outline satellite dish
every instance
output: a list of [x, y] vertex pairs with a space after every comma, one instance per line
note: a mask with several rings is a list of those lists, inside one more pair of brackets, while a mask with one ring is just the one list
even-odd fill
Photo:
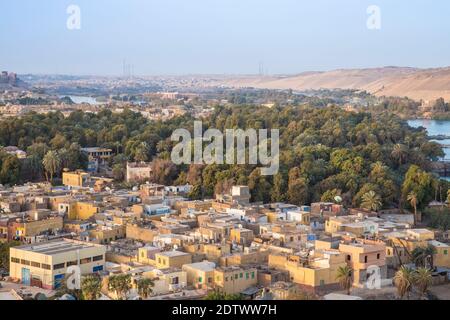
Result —
[[343, 200], [341, 196], [335, 196], [334, 199], [336, 203], [339, 203], [343, 201], [341, 200]]

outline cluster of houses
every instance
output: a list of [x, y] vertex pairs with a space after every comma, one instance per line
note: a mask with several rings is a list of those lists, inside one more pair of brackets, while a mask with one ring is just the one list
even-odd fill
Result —
[[[448, 233], [415, 227], [413, 215], [390, 211], [377, 213], [361, 209], [347, 209], [336, 203], [314, 203], [309, 206], [297, 206], [285, 203], [252, 203], [248, 186], [234, 186], [226, 193], [216, 195], [214, 199], [191, 201], [186, 198], [191, 186], [168, 186], [146, 183], [137, 186], [130, 190], [116, 190], [109, 187], [111, 180], [91, 177], [87, 171], [63, 172], [63, 186], [53, 187], [46, 183], [30, 184], [0, 190], [0, 241], [21, 241], [23, 245], [11, 248], [8, 281], [49, 290], [58, 289], [70, 266], [79, 266], [83, 275], [97, 273], [105, 279], [115, 274], [130, 274], [135, 285], [140, 278], [151, 278], [154, 282], [150, 299], [163, 299], [202, 298], [212, 290], [228, 294], [238, 294], [250, 299], [269, 297], [273, 299], [291, 299], [304, 292], [321, 295], [340, 290], [337, 274], [339, 267], [350, 266], [353, 270], [353, 286], [363, 288], [367, 287], [367, 281], [375, 272], [382, 279], [390, 279], [400, 265], [412, 262], [411, 253], [416, 247], [435, 247], [433, 262], [438, 275], [447, 274], [450, 264]], [[114, 294], [105, 285], [103, 295], [114, 299]], [[137, 296], [137, 289], [129, 292], [130, 298]]]

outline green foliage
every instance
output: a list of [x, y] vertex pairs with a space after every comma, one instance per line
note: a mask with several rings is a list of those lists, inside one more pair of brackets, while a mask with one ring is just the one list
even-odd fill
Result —
[[420, 293], [421, 297], [425, 297], [424, 296], [427, 291], [429, 286], [431, 286], [432, 282], [432, 274], [430, 270], [431, 269], [423, 268], [419, 268], [414, 272], [413, 277], [413, 282], [414, 284], [417, 288], [419, 293]]
[[352, 268], [348, 266], [343, 266], [345, 267], [339, 267], [336, 274], [336, 280], [338, 280], [342, 288], [342, 289], [346, 290], [348, 295], [350, 295], [350, 291], [352, 286], [353, 278], [353, 272]]
[[402, 266], [396, 273], [393, 279], [394, 284], [397, 289], [397, 293], [400, 298], [402, 299], [406, 296], [405, 295], [409, 297], [409, 294], [412, 289], [413, 281], [414, 281], [413, 276], [414, 276], [413, 271], [412, 269], [405, 266]]
[[131, 279], [131, 275], [127, 274], [120, 274], [118, 275], [113, 275], [109, 277], [108, 282], [108, 289], [111, 291], [115, 292], [117, 296], [120, 300], [126, 299], [126, 296], [132, 286]]
[[102, 283], [102, 279], [98, 275], [94, 274], [90, 275], [88, 275], [82, 278], [81, 286], [82, 296], [84, 300], [95, 300], [99, 298], [101, 294]]
[[426, 172], [418, 167], [417, 165], [411, 165], [406, 173], [402, 188], [402, 197], [404, 201], [408, 201], [408, 195], [410, 196], [414, 195], [414, 201], [409, 201], [410, 207], [414, 209], [414, 202], [418, 208], [422, 208], [426, 206], [433, 198], [436, 190], [437, 181], [431, 173]]
[[[218, 106], [209, 118], [203, 120], [203, 128], [216, 128], [222, 131], [232, 128], [246, 129], [251, 128], [280, 129], [280, 170], [277, 175], [264, 177], [260, 175], [255, 165], [223, 165], [215, 164], [198, 166], [192, 174], [186, 175], [187, 165], [176, 166], [170, 162], [170, 153], [175, 143], [169, 140], [174, 129], [184, 128], [192, 132], [194, 119], [189, 116], [177, 117], [165, 122], [148, 120], [138, 113], [126, 110], [122, 113], [113, 113], [107, 109], [95, 114], [76, 111], [66, 118], [59, 112], [44, 114], [29, 113], [20, 117], [0, 121], [0, 146], [13, 145], [27, 151], [29, 157], [18, 167], [14, 160], [4, 161], [0, 154], [0, 161], [7, 169], [0, 171], [0, 182], [11, 184], [30, 179], [41, 179], [46, 172], [49, 180], [59, 175], [63, 167], [74, 169], [86, 167], [86, 159], [79, 153], [79, 147], [108, 147], [120, 155], [110, 161], [117, 181], [124, 178], [120, 171], [126, 161], [152, 161], [152, 182], [165, 184], [186, 181], [195, 186], [190, 198], [212, 197], [215, 191], [222, 191], [233, 184], [250, 184], [252, 201], [288, 201], [298, 205], [321, 200], [322, 195], [333, 190], [340, 190], [344, 205], [360, 204], [363, 194], [373, 191], [379, 196], [383, 207], [391, 207], [402, 201], [406, 203], [406, 197], [412, 190], [417, 193], [419, 205], [425, 205], [433, 194], [432, 177], [425, 170], [431, 161], [443, 151], [438, 146], [429, 142], [425, 131], [409, 128], [405, 122], [388, 113], [371, 114], [362, 112], [357, 113], [347, 112], [337, 107], [325, 107], [326, 103], [321, 107], [278, 105], [272, 108], [265, 108], [256, 105]], [[408, 174], [404, 185], [403, 178], [407, 169], [422, 173], [418, 177], [414, 174]], [[245, 101], [255, 99], [249, 93], [245, 93]], [[295, 95], [283, 93], [295, 100]]]
[[362, 195], [361, 207], [369, 210], [378, 211], [382, 205], [381, 199], [379, 195], [377, 195], [374, 191], [370, 191]]
[[19, 246], [21, 243], [17, 241], [12, 241], [10, 242], [0, 243], [0, 269], [9, 270], [9, 259], [10, 257], [9, 252], [11, 247]]
[[427, 223], [428, 227], [441, 230], [446, 231], [450, 229], [450, 208], [446, 207], [442, 207], [444, 208], [428, 208], [424, 210], [424, 216], [425, 220]]
[[148, 278], [142, 278], [138, 280], [137, 285], [138, 292], [141, 297], [145, 299], [153, 292], [152, 288], [154, 285], [154, 283], [152, 279]]
[[429, 245], [426, 247], [418, 247], [413, 250], [411, 254], [412, 255], [412, 259], [416, 266], [419, 267], [424, 267], [422, 268], [428, 267], [432, 269], [434, 268], [433, 256], [436, 254], [436, 250], [434, 246]]
[[208, 293], [204, 300], [242, 300], [242, 296], [239, 294], [228, 294], [220, 292], [215, 290]]

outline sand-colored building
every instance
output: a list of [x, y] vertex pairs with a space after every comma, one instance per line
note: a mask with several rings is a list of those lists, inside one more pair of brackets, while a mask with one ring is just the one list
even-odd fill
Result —
[[180, 268], [185, 264], [190, 264], [192, 261], [192, 255], [188, 253], [177, 251], [168, 251], [164, 252], [155, 253], [156, 267], [160, 269], [169, 268]]
[[90, 182], [90, 174], [80, 170], [76, 170], [78, 171], [70, 172], [64, 172], [62, 173], [62, 177], [63, 185], [71, 187], [88, 187]]
[[187, 281], [188, 285], [192, 285], [196, 288], [213, 288], [214, 279], [215, 263], [207, 261], [197, 262], [198, 263], [187, 264], [183, 265], [182, 270], [186, 272], [187, 276]]
[[243, 267], [234, 266], [230, 267], [220, 267], [215, 269], [214, 274], [214, 287], [221, 292], [228, 294], [239, 294], [245, 290], [249, 288], [257, 285], [257, 269], [253, 267]]
[[47, 289], [54, 289], [60, 286], [66, 275], [67, 269], [72, 266], [79, 267], [81, 275], [93, 273], [104, 270], [106, 248], [103, 246], [79, 241], [64, 239], [41, 243], [10, 248], [10, 274], [11, 278], [15, 279], [26, 285], [38, 286]]
[[339, 251], [345, 254], [347, 264], [353, 269], [353, 279], [354, 285], [362, 285], [367, 281], [370, 275], [367, 270], [378, 266], [380, 272], [381, 278], [386, 278], [387, 273], [386, 256], [386, 246], [384, 242], [380, 241], [361, 240], [347, 242], [339, 244]]

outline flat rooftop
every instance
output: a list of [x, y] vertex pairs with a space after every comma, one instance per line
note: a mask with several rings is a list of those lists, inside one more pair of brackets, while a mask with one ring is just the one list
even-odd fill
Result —
[[216, 265], [214, 262], [205, 261], [201, 261], [203, 262], [199, 262], [190, 264], [185, 264], [184, 266], [200, 270], [206, 272], [212, 271], [215, 269]]
[[62, 253], [84, 249], [99, 246], [89, 243], [74, 241], [66, 239], [59, 239], [57, 240], [47, 242], [28, 245], [20, 246], [13, 248], [15, 249], [37, 253], [45, 255], [56, 255]]
[[161, 255], [169, 257], [173, 257], [180, 256], [189, 255], [189, 253], [187, 253], [179, 251], [167, 251], [163, 252], [160, 252], [156, 254]]

